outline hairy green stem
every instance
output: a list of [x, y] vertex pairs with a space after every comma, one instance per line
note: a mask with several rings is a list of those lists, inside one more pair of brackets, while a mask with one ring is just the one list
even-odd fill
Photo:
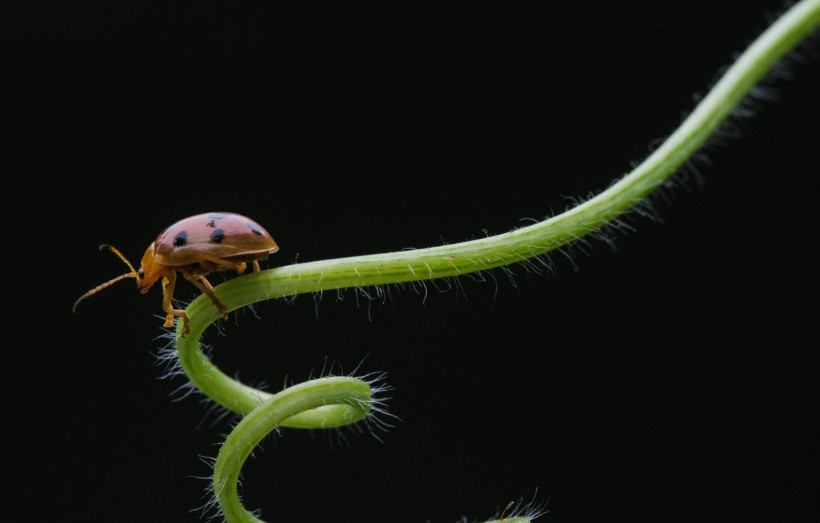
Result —
[[[556, 216], [532, 225], [481, 239], [415, 250], [334, 259], [284, 266], [236, 278], [216, 287], [216, 294], [229, 311], [270, 299], [328, 290], [447, 278], [509, 265], [535, 258], [597, 231], [637, 205], [687, 162], [719, 128], [750, 92], [785, 54], [793, 49], [820, 25], [820, 0], [803, 0], [787, 11], [745, 51], [673, 134], [634, 170], [594, 197]], [[268, 432], [278, 426], [322, 428], [360, 420], [369, 412], [370, 393], [366, 382], [352, 378], [326, 378], [300, 384], [274, 395], [240, 383], [220, 372], [200, 350], [198, 341], [205, 328], [220, 317], [210, 301], [202, 295], [186, 308], [190, 321], [190, 335], [178, 338], [179, 362], [193, 384], [215, 402], [245, 417], [224, 444], [217, 460], [214, 483], [220, 505], [229, 521], [259, 521], [242, 507], [236, 491], [236, 480], [242, 465], [252, 449]]]
[[341, 426], [360, 421], [370, 413], [371, 390], [368, 384], [359, 379], [342, 377], [327, 377], [313, 380], [292, 386], [268, 398], [241, 420], [229, 435], [220, 449], [215, 463], [213, 478], [214, 491], [228, 521], [251, 522], [261, 521], [244, 509], [238, 496], [238, 480], [241, 467], [252, 451], [263, 438], [290, 418], [301, 416], [305, 413], [313, 413], [313, 428], [328, 428]]

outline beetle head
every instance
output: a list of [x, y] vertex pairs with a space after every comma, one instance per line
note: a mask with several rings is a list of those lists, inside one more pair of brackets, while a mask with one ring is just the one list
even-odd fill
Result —
[[137, 284], [141, 293], [146, 293], [163, 274], [165, 268], [156, 262], [155, 256], [154, 243], [152, 242], [145, 252], [141, 261], [140, 269], [136, 272]]

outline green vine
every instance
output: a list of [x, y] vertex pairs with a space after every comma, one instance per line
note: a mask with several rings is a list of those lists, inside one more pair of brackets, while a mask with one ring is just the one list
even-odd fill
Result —
[[[601, 229], [636, 207], [676, 172], [711, 138], [780, 59], [820, 26], [820, 0], [802, 0], [791, 7], [747, 48], [682, 124], [668, 139], [636, 168], [601, 193], [552, 218], [502, 234], [471, 241], [416, 250], [325, 260], [284, 266], [236, 278], [216, 287], [215, 292], [229, 312], [265, 300], [335, 289], [381, 285], [447, 278], [533, 260]], [[181, 322], [176, 323], [178, 362], [194, 386], [221, 406], [243, 416], [220, 449], [214, 465], [213, 488], [217, 502], [228, 522], [261, 522], [242, 505], [237, 489], [238, 476], [246, 459], [264, 437], [278, 427], [307, 428], [334, 428], [368, 419], [380, 410], [378, 381], [344, 376], [328, 376], [295, 385], [274, 395], [240, 383], [220, 371], [199, 348], [200, 335], [221, 316], [209, 299], [201, 295], [187, 307], [191, 334], [181, 338]], [[514, 508], [509, 517], [497, 516], [507, 523], [530, 521], [542, 512], [538, 507], [528, 504]]]

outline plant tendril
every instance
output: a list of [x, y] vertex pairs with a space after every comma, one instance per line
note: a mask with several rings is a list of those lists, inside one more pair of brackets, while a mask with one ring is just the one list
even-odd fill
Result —
[[[820, 0], [803, 0], [793, 5], [749, 46], [677, 129], [635, 169], [598, 194], [551, 218], [504, 233], [470, 241], [414, 250], [333, 259], [283, 266], [235, 278], [214, 288], [219, 300], [231, 311], [263, 301], [308, 293], [448, 278], [520, 263], [537, 263], [538, 257], [603, 229], [640, 204], [696, 154], [719, 129], [772, 68], [820, 25]], [[221, 317], [207, 296], [199, 296], [185, 309], [190, 320], [190, 335], [181, 338], [181, 321], [176, 326], [178, 360], [191, 383], [214, 402], [243, 417], [222, 445], [214, 466], [213, 488], [224, 517], [231, 522], [261, 522], [243, 506], [236, 487], [243, 463], [262, 439], [277, 427], [308, 428], [332, 428], [363, 421], [381, 408], [375, 397], [379, 384], [351, 376], [328, 376], [299, 383], [274, 395], [241, 383], [222, 373], [200, 349], [199, 340], [206, 328]], [[502, 520], [507, 523], [529, 522], [544, 511], [529, 504]]]

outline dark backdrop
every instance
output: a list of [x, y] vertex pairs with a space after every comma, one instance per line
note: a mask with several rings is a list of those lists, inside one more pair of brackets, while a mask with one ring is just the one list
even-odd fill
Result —
[[[268, 266], [450, 243], [501, 232], [564, 209], [571, 200], [605, 188], [674, 128], [715, 77], [782, 6], [778, 0], [738, 2], [621, 2], [596, 11], [577, 3], [355, 5], [287, 4], [56, 2], [5, 6], [5, 82], [16, 89], [6, 100], [11, 159], [4, 174], [16, 239], [5, 242], [9, 289], [7, 403], [25, 410], [7, 415], [5, 433], [21, 437], [20, 500], [41, 519], [69, 514], [87, 521], [199, 521], [208, 470], [200, 456], [213, 456], [229, 424], [192, 398], [173, 401], [183, 379], [164, 380], [155, 355], [162, 344], [160, 289], [140, 297], [130, 281], [111, 287], [70, 313], [76, 297], [126, 268], [96, 246], [111, 242], [136, 262], [159, 231], [180, 218], [210, 210], [240, 211], [263, 223], [282, 247]], [[211, 328], [206, 336], [220, 365], [248, 382], [302, 380], [335, 361], [343, 371], [386, 372], [395, 427], [375, 437], [349, 435], [347, 446], [323, 435], [288, 431], [263, 446], [245, 469], [244, 499], [271, 521], [452, 521], [485, 518], [518, 497], [548, 503], [544, 521], [687, 521], [816, 514], [816, 461], [815, 255], [820, 75], [816, 58], [786, 70], [794, 77], [777, 84], [781, 98], [741, 124], [741, 138], [710, 151], [698, 173], [657, 203], [657, 220], [633, 219], [634, 232], [617, 237], [616, 249], [592, 240], [585, 252], [553, 256], [555, 271], [537, 276], [515, 266], [512, 280], [499, 270], [487, 283], [463, 279], [457, 290], [389, 288], [389, 299], [369, 302], [352, 291], [267, 304], [233, 315], [223, 337]], [[184, 282], [176, 295], [189, 300], [196, 290]]]

